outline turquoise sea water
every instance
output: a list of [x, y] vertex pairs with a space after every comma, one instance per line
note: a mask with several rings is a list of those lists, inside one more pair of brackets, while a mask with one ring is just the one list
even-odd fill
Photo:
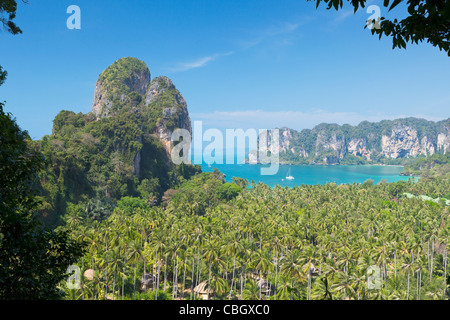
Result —
[[[280, 165], [278, 173], [274, 175], [261, 175], [260, 170], [263, 165], [255, 164], [213, 164], [210, 166], [203, 164], [201, 166], [204, 172], [212, 171], [215, 167], [226, 175], [226, 180], [230, 183], [233, 176], [244, 178], [256, 182], [260, 181], [272, 187], [276, 185], [292, 187], [297, 185], [308, 184], [306, 185], [323, 184], [333, 182], [340, 184], [362, 183], [368, 179], [373, 179], [375, 184], [385, 179], [389, 182], [404, 180], [408, 180], [409, 177], [399, 175], [403, 168], [395, 166], [359, 165], [334, 165], [330, 166], [284, 165]], [[290, 174], [296, 179], [290, 180], [285, 179], [290, 167]]]

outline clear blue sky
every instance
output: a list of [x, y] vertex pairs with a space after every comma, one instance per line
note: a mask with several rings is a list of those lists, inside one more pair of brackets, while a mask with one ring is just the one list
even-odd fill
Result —
[[[370, 14], [363, 9], [354, 14], [348, 5], [342, 11], [326, 10], [322, 3], [317, 11], [314, 3], [303, 0], [238, 0], [177, 0], [128, 1], [78, 0], [29, 0], [29, 4], [19, 4], [16, 22], [24, 30], [22, 35], [14, 36], [0, 32], [0, 63], [9, 73], [7, 81], [0, 89], [0, 99], [7, 101], [6, 110], [13, 113], [21, 127], [29, 131], [32, 138], [37, 139], [51, 132], [53, 118], [62, 109], [86, 113], [91, 110], [95, 83], [99, 74], [117, 59], [131, 55], [146, 62], [153, 77], [164, 75], [170, 77], [187, 101], [192, 120], [203, 120], [207, 127], [232, 128], [265, 128], [287, 126], [296, 129], [309, 128], [321, 122], [331, 122], [356, 124], [365, 119], [372, 121], [408, 116], [416, 116], [436, 120], [450, 117], [450, 60], [445, 53], [428, 44], [408, 45], [407, 50], [392, 50], [392, 38], [379, 39], [363, 27]], [[68, 30], [66, 8], [73, 3], [81, 8], [81, 30]], [[383, 9], [380, 1], [371, 1]], [[401, 15], [404, 8], [395, 9]]]

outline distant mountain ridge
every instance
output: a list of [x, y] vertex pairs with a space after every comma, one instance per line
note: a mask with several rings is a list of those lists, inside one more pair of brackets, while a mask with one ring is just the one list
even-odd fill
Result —
[[[436, 153], [443, 154], [450, 151], [450, 119], [435, 122], [411, 117], [401, 119], [372, 122], [364, 121], [356, 126], [321, 123], [312, 129], [306, 129], [299, 131], [284, 127], [279, 129], [279, 146], [280, 162], [285, 163], [308, 164], [358, 164], [369, 163], [402, 164], [404, 160], [422, 156], [428, 156]], [[272, 130], [268, 130], [267, 144], [259, 147], [274, 152], [274, 147], [271, 143]], [[256, 152], [251, 152], [248, 161], [254, 163], [259, 161]]]

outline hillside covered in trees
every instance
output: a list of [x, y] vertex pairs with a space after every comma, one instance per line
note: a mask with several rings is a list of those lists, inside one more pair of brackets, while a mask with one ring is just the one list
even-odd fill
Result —
[[53, 120], [52, 134], [44, 136], [41, 140], [34, 143], [46, 158], [46, 166], [39, 174], [41, 191], [39, 199], [41, 203], [39, 211], [44, 222], [50, 225], [57, 225], [63, 222], [60, 218], [74, 205], [82, 204], [88, 214], [100, 219], [106, 218], [111, 213], [117, 201], [126, 196], [143, 198], [149, 206], [159, 203], [164, 192], [170, 188], [178, 185], [196, 173], [200, 172], [199, 166], [185, 165], [175, 165], [170, 161], [169, 149], [171, 145], [170, 134], [176, 128], [186, 128], [190, 130], [190, 122], [186, 103], [181, 95], [169, 79], [165, 77], [158, 77], [150, 81], [150, 71], [143, 61], [133, 58], [122, 58], [106, 69], [99, 77], [95, 92], [92, 112], [85, 114], [63, 110]]
[[[81, 269], [80, 288], [69, 288], [59, 263], [58, 291], [51, 293], [69, 299], [275, 299], [336, 299], [341, 300], [376, 299], [449, 299], [448, 255], [449, 209], [446, 201], [431, 201], [426, 199], [449, 198], [448, 153], [441, 135], [442, 149], [427, 158], [419, 155], [405, 170], [405, 174], [422, 175], [419, 181], [374, 184], [370, 179], [362, 184], [348, 184], [304, 185], [291, 188], [269, 187], [261, 183], [250, 185], [245, 179], [234, 177], [228, 182], [220, 171], [202, 173], [198, 166], [173, 164], [169, 157], [171, 132], [178, 126], [190, 130], [190, 122], [185, 101], [168, 78], [159, 77], [152, 80], [140, 61], [128, 58], [119, 60], [100, 75], [94, 95], [93, 112], [86, 114], [62, 111], [53, 119], [53, 133], [36, 142], [24, 137], [27, 146], [46, 161], [36, 169], [37, 174], [31, 187], [39, 193], [32, 200], [43, 221], [53, 227], [54, 235], [62, 235], [73, 253], [69, 258]], [[370, 270], [378, 270], [375, 288], [369, 281]], [[438, 131], [423, 130], [419, 136], [423, 139]]]
[[[385, 120], [378, 122], [372, 122], [364, 121], [356, 126], [346, 124], [342, 125], [321, 123], [312, 129], [306, 129], [299, 131], [287, 128], [279, 128], [280, 141], [278, 150], [274, 150], [270, 138], [266, 144], [260, 139], [260, 148], [266, 148], [272, 152], [278, 151], [280, 155], [280, 161], [284, 163], [301, 164], [405, 164], [413, 162], [415, 157], [425, 157], [435, 154], [443, 154], [450, 151], [450, 119], [435, 122], [411, 117], [393, 120]], [[257, 154], [249, 154], [249, 162], [258, 162]], [[269, 130], [269, 138], [273, 131]]]
[[[201, 172], [199, 165], [175, 165], [169, 156], [173, 143], [170, 136], [177, 127], [192, 132], [187, 103], [169, 78], [162, 76], [152, 79], [148, 66], [139, 59], [128, 57], [117, 60], [99, 75], [93, 96], [92, 111], [86, 114], [63, 110], [54, 118], [52, 133], [35, 142], [5, 108], [6, 102], [0, 100], [0, 299], [141, 300], [448, 300], [450, 296], [448, 261], [450, 222], [450, 119], [436, 122], [413, 118], [361, 123], [357, 125], [320, 124], [310, 130], [281, 129], [280, 153], [282, 162], [315, 165], [356, 164], [405, 164], [403, 174], [421, 178], [391, 183], [367, 180], [363, 183], [299, 185], [292, 188], [267, 185], [237, 177], [227, 178], [221, 171]], [[286, 47], [296, 47], [288, 35], [304, 23], [287, 23], [283, 29], [276, 28], [275, 19], [281, 18], [271, 4], [254, 15], [253, 5], [238, 7], [241, 15], [249, 14], [264, 20], [252, 19], [253, 32], [235, 18], [235, 10], [213, 10], [163, 5], [169, 14], [155, 8], [155, 4], [121, 8], [122, 23], [96, 15], [94, 23], [87, 18], [99, 10], [107, 17], [116, 17], [111, 10], [121, 5], [97, 7], [86, 1], [83, 5], [83, 30], [90, 28], [92, 32], [66, 31], [83, 37], [80, 43], [55, 25], [64, 21], [55, 9], [41, 3], [25, 11], [24, 30], [35, 29], [18, 45], [5, 37], [2, 64], [18, 73], [17, 92], [47, 105], [48, 84], [42, 72], [49, 73], [47, 79], [65, 81], [58, 72], [69, 61], [91, 61], [93, 52], [100, 58], [125, 50], [151, 51], [156, 57], [169, 54], [166, 60], [179, 61], [173, 52], [193, 57], [207, 46], [212, 54], [199, 60], [178, 64], [183, 71], [200, 67], [226, 56], [241, 57], [222, 67], [229, 79], [246, 93], [251, 93], [249, 83], [256, 87], [261, 84], [241, 77], [249, 70], [257, 70], [277, 100], [285, 94], [273, 84], [293, 85], [279, 63], [281, 59], [295, 77], [301, 77], [294, 60], [284, 60]], [[407, 2], [408, 15], [401, 20], [380, 17], [372, 34], [392, 36], [394, 48], [406, 48], [406, 43], [426, 41], [449, 54], [449, 23], [450, 1], [419, 1]], [[323, 34], [311, 34], [315, 41], [309, 56], [305, 54], [306, 36], [295, 56], [313, 67], [320, 64], [332, 86], [340, 83], [353, 88], [363, 77], [353, 76], [351, 68], [357, 48], [365, 50], [366, 60], [383, 58], [375, 49], [372, 57], [354, 34], [336, 40], [337, 47], [321, 46]], [[437, 81], [445, 84], [445, 69], [440, 79], [428, 64], [422, 73], [410, 67], [419, 60], [415, 57], [397, 75], [413, 69], [412, 81], [397, 89], [398, 78], [388, 84], [400, 93], [400, 100], [392, 104], [410, 106], [406, 97], [421, 101], [410, 85], [420, 77], [431, 85], [420, 89], [432, 108], [437, 105], [428, 98], [446, 99], [434, 94]], [[15, 22], [18, 0], [0, 0], [0, 28], [10, 36], [23, 33]], [[223, 53], [228, 40], [236, 36], [201, 23], [213, 21], [233, 22], [227, 30], [248, 38], [261, 28], [261, 36], [236, 50]], [[268, 48], [268, 60], [260, 60], [265, 51], [258, 49], [258, 59], [265, 63], [254, 69], [242, 53], [261, 43]], [[323, 61], [339, 61], [353, 81], [347, 82], [338, 69], [329, 69]], [[71, 31], [70, 21], [80, 20], [80, 7], [72, 4], [65, 13], [73, 12], [65, 26]], [[391, 56], [388, 61], [378, 74], [391, 73], [397, 61]], [[217, 71], [208, 81], [228, 94], [237, 88], [217, 85]], [[342, 10], [342, 0], [324, 0], [328, 9]], [[284, 53], [280, 56], [270, 44], [274, 35]], [[382, 6], [390, 10], [403, 2], [385, 0]], [[355, 10], [368, 4], [366, 0], [350, 1]], [[26, 85], [29, 76], [34, 89], [42, 90], [41, 98]], [[0, 87], [5, 81], [8, 73], [0, 66]], [[212, 89], [196, 79], [202, 94]], [[317, 29], [327, 29], [323, 19], [317, 19]], [[89, 44], [89, 52], [75, 47], [78, 43]], [[445, 106], [434, 110], [440, 117], [447, 112]], [[375, 79], [370, 84], [371, 95], [378, 90]], [[28, 309], [36, 315], [38, 305], [48, 307], [43, 302]], [[314, 77], [305, 72], [308, 82], [316, 86]], [[335, 57], [318, 55], [319, 50], [332, 53]], [[229, 69], [241, 71], [239, 76], [230, 76]], [[43, 16], [46, 30], [36, 22]], [[208, 31], [192, 38], [192, 34], [203, 29]], [[433, 56], [425, 55], [424, 61], [434, 61]], [[13, 109], [21, 106], [12, 98]], [[259, 161], [252, 153], [249, 162]], [[263, 30], [266, 23], [273, 23], [271, 28]], [[145, 34], [146, 42], [136, 39]], [[337, 48], [348, 48], [346, 55]], [[45, 41], [34, 36], [45, 35]], [[14, 312], [21, 311], [13, 304]]]
[[[278, 187], [270, 188], [260, 182], [249, 189], [240, 189], [238, 185], [244, 181], [235, 180], [232, 197], [227, 198], [221, 190], [223, 176], [218, 173], [203, 173], [184, 185], [160, 207], [134, 206], [122, 202], [106, 220], [96, 221], [85, 215], [82, 210], [72, 212], [67, 218], [67, 225], [74, 239], [82, 239], [87, 243], [88, 251], [78, 263], [83, 273], [80, 290], [66, 290], [67, 299], [147, 299], [151, 300], [172, 299], [241, 299], [264, 300], [331, 299], [335, 300], [386, 299], [414, 300], [419, 299], [449, 299], [448, 254], [448, 238], [450, 229], [449, 208], [445, 204], [404, 196], [425, 194], [442, 197], [449, 191], [449, 179], [422, 179], [418, 182], [372, 183], [345, 185], [330, 184], [287, 188]], [[375, 286], [369, 283], [370, 270], [378, 270]]]
[[[433, 177], [437, 178], [437, 177], [449, 179], [450, 175], [450, 152], [448, 152], [444, 154], [435, 154], [429, 157], [422, 157], [404, 167], [402, 174], [410, 176]], [[449, 199], [450, 197], [450, 189], [449, 191]]]

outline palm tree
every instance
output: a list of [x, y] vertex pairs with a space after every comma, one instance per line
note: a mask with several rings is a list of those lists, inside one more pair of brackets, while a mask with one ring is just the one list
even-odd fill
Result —
[[231, 299], [232, 293], [234, 287], [234, 293], [236, 290], [236, 284], [235, 279], [236, 273], [235, 275], [236, 269], [236, 259], [238, 252], [240, 252], [243, 248], [240, 242], [240, 239], [239, 232], [232, 232], [226, 243], [225, 241], [224, 248], [225, 252], [226, 252], [233, 256], [233, 267], [231, 283], [230, 288], [229, 299]]
[[[301, 261], [301, 254], [298, 249], [288, 250], [286, 257], [282, 261], [281, 271], [287, 276], [290, 276], [290, 287], [294, 289], [294, 279], [298, 279], [299, 282], [304, 282], [306, 276], [302, 268]], [[293, 297], [292, 292], [291, 294], [291, 300]]]
[[247, 300], [259, 300], [260, 290], [256, 281], [252, 280], [251, 280], [247, 282], [245, 288], [242, 293], [242, 299]]
[[135, 241], [131, 241], [130, 245], [128, 248], [128, 260], [132, 263], [134, 268], [133, 289], [133, 299], [135, 299], [136, 287], [136, 275], [137, 263], [141, 258], [142, 260], [142, 253], [140, 244], [138, 240], [133, 240]]

